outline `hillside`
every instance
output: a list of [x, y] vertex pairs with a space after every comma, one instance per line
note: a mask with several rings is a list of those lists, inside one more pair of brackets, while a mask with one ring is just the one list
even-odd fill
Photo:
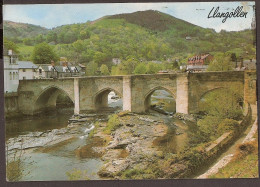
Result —
[[153, 60], [162, 61], [178, 59], [179, 63], [187, 62], [187, 58], [195, 54], [204, 53], [210, 53], [214, 55], [216, 53], [234, 53], [238, 56], [242, 56], [247, 59], [255, 56], [255, 49], [253, 45], [253, 36], [251, 30], [247, 30], [236, 32], [221, 31], [219, 34], [212, 29], [203, 28], [160, 12], [149, 10], [125, 14], [121, 14], [109, 16], [105, 16], [99, 19], [90, 22], [60, 26], [49, 30], [36, 26], [33, 27], [28, 24], [17, 24], [22, 26], [12, 27], [8, 23], [9, 28], [5, 26], [4, 36], [11, 40], [15, 37], [27, 37], [20, 41], [15, 41], [19, 46], [21, 51], [20, 58], [25, 59], [30, 59], [23, 48], [35, 45], [42, 42], [46, 42], [52, 45], [58, 56], [65, 57], [70, 61], [87, 64], [92, 61], [96, 63], [99, 68], [102, 64], [106, 64], [110, 69], [112, 58], [119, 58], [122, 60], [135, 59], [139, 61], [151, 61]]
[[151, 30], [160, 31], [164, 31], [172, 28], [173, 27], [179, 30], [183, 29], [186, 27], [188, 29], [193, 29], [193, 27], [199, 27], [197, 26], [192, 24], [174, 17], [158, 11], [152, 10], [149, 10], [145, 11], [140, 11], [132, 13], [126, 14], [120, 14], [107, 17], [110, 19], [125, 19], [127, 22], [141, 26]]
[[22, 39], [28, 37], [32, 37], [36, 36], [40, 34], [47, 34], [48, 31], [49, 30], [43, 27], [31, 24], [22, 23], [18, 23], [10, 21], [4, 21], [3, 24], [4, 32], [4, 36], [8, 38], [17, 38]]

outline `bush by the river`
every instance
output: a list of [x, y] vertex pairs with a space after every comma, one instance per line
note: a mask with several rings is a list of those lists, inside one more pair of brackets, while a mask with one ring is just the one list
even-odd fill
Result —
[[120, 125], [120, 123], [119, 118], [117, 114], [113, 114], [109, 116], [109, 119], [107, 125], [104, 130], [104, 133], [109, 134], [111, 134], [111, 132], [117, 129]]
[[89, 178], [87, 176], [87, 172], [85, 169], [84, 171], [74, 168], [72, 171], [66, 172], [66, 174], [69, 180], [89, 180]]

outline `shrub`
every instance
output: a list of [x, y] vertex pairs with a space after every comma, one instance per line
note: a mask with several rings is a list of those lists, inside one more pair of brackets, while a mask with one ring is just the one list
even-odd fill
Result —
[[215, 137], [217, 133], [218, 124], [223, 120], [218, 117], [214, 116], [206, 116], [205, 118], [201, 119], [197, 122], [198, 127], [202, 137], [203, 135], [204, 137], [204, 138], [207, 142], [210, 138], [212, 141]]
[[87, 174], [87, 171], [86, 170], [82, 171], [78, 169], [74, 168], [72, 171], [68, 172], [66, 172], [67, 177], [68, 175], [69, 180], [89, 180], [89, 179], [86, 174]]
[[235, 154], [234, 158], [237, 159], [245, 157], [245, 156], [254, 152], [258, 150], [258, 148], [257, 141], [250, 141], [252, 142], [247, 142], [239, 145]]
[[[25, 172], [25, 170], [24, 163], [26, 159], [29, 159], [24, 157], [23, 158], [24, 152], [24, 150], [15, 150], [14, 153], [11, 153], [12, 156], [9, 156], [8, 146], [6, 146], [6, 156], [7, 154], [6, 161], [6, 177], [8, 181], [18, 181], [22, 179], [22, 177], [27, 175], [31, 172]], [[21, 144], [21, 149], [23, 145], [24, 144]], [[32, 162], [29, 163], [32, 164]]]
[[122, 174], [122, 178], [125, 179], [158, 179], [159, 175], [158, 174], [158, 168], [153, 166], [152, 164], [150, 165], [145, 169], [141, 169], [137, 168], [125, 170]]
[[96, 121], [94, 127], [95, 125], [94, 129], [89, 132], [88, 137], [91, 138], [95, 135], [93, 134], [96, 134], [97, 129], [99, 126], [99, 121]]
[[218, 126], [217, 130], [217, 134], [220, 135], [227, 131], [234, 130], [239, 130], [239, 126], [238, 128], [239, 123], [235, 120], [231, 119], [224, 119]]
[[9, 182], [10, 181], [18, 181], [22, 178], [23, 174], [23, 167], [22, 163], [20, 159], [16, 160], [14, 160], [7, 163], [6, 168], [6, 176]]
[[111, 134], [111, 132], [117, 129], [120, 125], [120, 123], [119, 118], [117, 114], [112, 114], [114, 115], [110, 115], [109, 118], [106, 128], [104, 129], [104, 133], [109, 134]]

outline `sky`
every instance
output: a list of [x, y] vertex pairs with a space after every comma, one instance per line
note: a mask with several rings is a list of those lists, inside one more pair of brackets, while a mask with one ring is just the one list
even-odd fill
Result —
[[[3, 19], [11, 21], [39, 25], [50, 29], [61, 25], [77, 23], [84, 23], [88, 21], [92, 21], [107, 15], [111, 15], [123, 13], [130, 13], [138, 11], [151, 10], [157, 10], [205, 28], [213, 28], [218, 32], [223, 29], [229, 31], [235, 31], [247, 29], [251, 27], [253, 12], [252, 6], [247, 5], [254, 5], [254, 1], [250, 2], [214, 2], [170, 3], [117, 3], [95, 4], [51, 4], [19, 5], [4, 5], [3, 10]], [[223, 18], [208, 18], [208, 15], [212, 8], [219, 7], [219, 12], [234, 11], [239, 5], [244, 7], [243, 11], [249, 12], [246, 17], [238, 18], [228, 18], [225, 23], [222, 23]]]

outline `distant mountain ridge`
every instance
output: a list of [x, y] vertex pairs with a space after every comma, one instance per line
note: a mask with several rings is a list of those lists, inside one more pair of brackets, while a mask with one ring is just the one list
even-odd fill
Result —
[[[92, 26], [100, 21], [108, 19], [124, 19], [126, 22], [140, 26], [153, 31], [160, 31], [162, 32], [172, 28], [179, 30], [188, 28], [191, 29], [195, 27], [204, 29], [203, 28], [172, 16], [158, 11], [152, 10], [145, 11], [139, 11], [132, 13], [128, 13], [105, 16], [95, 20], [89, 22]], [[25, 23], [19, 23], [11, 21], [4, 20], [4, 36], [8, 38], [18, 38], [22, 39], [28, 37], [32, 37], [36, 36], [40, 34], [48, 34], [48, 32], [52, 30], [55, 31], [59, 31], [62, 27], [66, 27], [75, 24], [69, 24], [58, 26], [52, 29], [48, 29], [44, 27], [36, 25]]]
[[190, 23], [167, 14], [158, 11], [152, 10], [148, 10], [146, 11], [139, 11], [132, 13], [117, 14], [117, 15], [108, 16], [109, 19], [124, 19], [128, 22], [134, 24], [153, 30], [160, 31], [164, 31], [169, 29], [173, 26], [177, 27], [182, 25], [189, 26], [193, 26], [200, 27], [198, 26]]
[[16, 37], [20, 38], [31, 37], [37, 36], [39, 34], [47, 34], [49, 30], [50, 29], [48, 29], [44, 27], [31, 24], [25, 23], [19, 23], [11, 21], [5, 20], [3, 22], [4, 36], [6, 37], [10, 37], [14, 38]]

